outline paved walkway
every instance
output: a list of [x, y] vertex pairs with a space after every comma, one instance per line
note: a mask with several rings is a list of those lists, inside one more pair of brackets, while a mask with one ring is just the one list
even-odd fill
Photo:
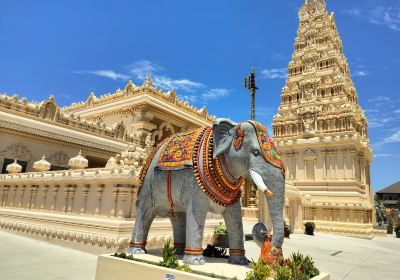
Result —
[[[285, 239], [284, 248], [284, 254], [287, 258], [293, 252], [299, 251], [312, 257], [321, 271], [331, 273], [331, 280], [366, 280], [370, 279], [391, 280], [400, 279], [400, 240], [393, 236], [387, 237], [376, 237], [371, 240], [316, 233], [315, 237], [301, 234], [291, 235], [291, 239]], [[60, 279], [73, 280], [94, 280], [97, 257], [94, 255], [16, 235], [8, 232], [0, 231], [0, 279], [11, 279], [15, 280], [24, 279], [56, 280]], [[250, 241], [245, 243], [248, 258], [258, 259], [260, 249], [254, 242]], [[251, 226], [245, 224], [246, 234]]]
[[[289, 257], [291, 253], [299, 251], [304, 255], [309, 255], [312, 257], [320, 271], [331, 273], [331, 280], [366, 280], [370, 279], [387, 280], [394, 280], [400, 279], [400, 240], [393, 235], [386, 237], [376, 237], [371, 240], [334, 235], [316, 233], [315, 237], [302, 234], [298, 234], [290, 235], [290, 239], [285, 239], [283, 247], [283, 252], [285, 257]], [[247, 257], [256, 259], [259, 254], [259, 247], [253, 242], [246, 242]], [[244, 225], [245, 234], [251, 233], [251, 225], [247, 220]]]
[[24, 237], [7, 232], [0, 231], [0, 280], [24, 280], [29, 279], [34, 280], [38, 279], [43, 280], [94, 280], [97, 260], [97, 256], [71, 249]]

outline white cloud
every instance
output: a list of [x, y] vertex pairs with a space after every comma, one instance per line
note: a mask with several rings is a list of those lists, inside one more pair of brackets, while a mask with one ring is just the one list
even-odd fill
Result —
[[113, 80], [127, 80], [131, 77], [129, 76], [124, 74], [118, 73], [112, 70], [97, 70], [93, 71], [75, 71], [74, 73], [80, 74], [84, 73], [88, 74], [92, 74], [103, 77], [112, 79]]
[[285, 79], [287, 76], [287, 69], [285, 68], [273, 68], [269, 69], [266, 69], [262, 70], [261, 74], [266, 78], [271, 79]]
[[130, 73], [137, 79], [142, 81], [146, 79], [147, 75], [151, 75], [154, 85], [162, 89], [169, 90], [173, 88], [177, 89], [177, 90], [181, 89], [185, 91], [192, 91], [195, 89], [203, 88], [206, 86], [201, 83], [192, 81], [188, 79], [173, 79], [165, 75], [158, 74], [163, 71], [163, 68], [147, 60], [142, 60], [134, 63], [130, 66]]
[[215, 89], [211, 89], [202, 94], [202, 98], [207, 101], [210, 100], [214, 100], [219, 99], [219, 98], [228, 96], [230, 94], [230, 90], [221, 88], [213, 88]]
[[361, 77], [369, 75], [370, 74], [366, 71], [362, 70], [357, 70], [359, 71], [354, 71], [352, 74], [352, 76], [357, 77]]
[[271, 56], [271, 58], [275, 60], [279, 60], [282, 61], [287, 60], [286, 56], [280, 53], [273, 53]]
[[400, 109], [398, 109], [394, 111], [395, 112], [393, 113], [400, 114]]
[[[180, 98], [192, 103], [200, 101], [206, 103], [211, 100], [216, 100], [220, 98], [228, 96], [230, 93], [230, 89], [218, 88], [213, 88], [209, 89], [205, 84], [187, 79], [174, 79], [165, 74], [164, 68], [147, 60], [139, 60], [128, 66], [129, 74], [124, 74], [118, 73], [112, 70], [81, 71], [76, 71], [73, 73], [82, 74], [93, 74], [98, 76], [105, 77], [115, 80], [127, 80], [131, 78], [141, 81], [144, 81], [150, 74], [154, 85], [154, 86], [165, 90], [177, 89], [187, 93], [185, 94], [179, 94]], [[201, 89], [202, 93], [193, 94], [196, 91], [200, 91]]]
[[400, 131], [398, 131], [388, 137], [383, 139], [383, 142], [386, 143], [396, 143], [400, 142]]
[[343, 10], [344, 13], [349, 15], [352, 16], [360, 17], [362, 12], [361, 11], [360, 9], [356, 8], [351, 8], [353, 9], [349, 9]]
[[369, 127], [372, 128], [376, 128], [385, 126], [386, 124], [390, 124], [393, 120], [394, 122], [394, 118], [390, 117], [374, 116], [369, 118]]
[[214, 88], [206, 91], [198, 95], [192, 95], [194, 94], [188, 95], [180, 95], [179, 97], [190, 102], [196, 102], [200, 101], [206, 103], [210, 101], [214, 101], [216, 100], [230, 95], [230, 90], [228, 89], [218, 88]]
[[141, 80], [145, 80], [148, 74], [149, 75], [155, 74], [154, 73], [162, 70], [162, 68], [154, 64], [147, 60], [140, 60], [142, 61], [137, 61], [132, 64], [129, 68], [130, 68], [130, 73], [137, 78]]
[[154, 86], [167, 90], [174, 88], [177, 89], [181, 89], [187, 91], [192, 91], [195, 89], [197, 89], [205, 87], [205, 85], [201, 83], [188, 80], [189, 79], [181, 79], [175, 80], [165, 76], [153, 75], [152, 78]]
[[376, 97], [369, 99], [368, 98], [368, 102], [376, 103], [377, 102], [384, 102], [392, 100], [388, 97], [384, 96], [376, 96]]
[[400, 156], [392, 154], [388, 154], [382, 153], [384, 154], [374, 154], [374, 158], [397, 158]]
[[392, 30], [396, 31], [400, 31], [400, 6], [386, 6], [378, 5], [370, 9], [363, 9], [355, 8], [342, 11], [350, 16], [354, 16], [362, 20], [364, 20], [376, 25], [380, 25], [385, 26]]

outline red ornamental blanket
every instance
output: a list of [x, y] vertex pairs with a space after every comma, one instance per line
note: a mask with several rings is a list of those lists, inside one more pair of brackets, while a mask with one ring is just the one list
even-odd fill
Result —
[[178, 169], [189, 168], [193, 166], [192, 158], [193, 150], [196, 140], [203, 128], [183, 133], [176, 134], [173, 136], [162, 145], [160, 154], [158, 160], [158, 167], [164, 170], [174, 170]]

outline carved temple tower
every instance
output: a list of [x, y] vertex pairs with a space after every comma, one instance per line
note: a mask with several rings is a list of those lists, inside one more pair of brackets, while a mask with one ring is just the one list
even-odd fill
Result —
[[370, 164], [372, 156], [368, 135], [368, 122], [358, 102], [358, 95], [350, 76], [349, 66], [343, 52], [343, 46], [337, 30], [333, 13], [328, 14], [324, 0], [306, 0], [299, 11], [299, 26], [293, 54], [288, 66], [288, 77], [281, 94], [281, 103], [278, 111], [273, 120], [273, 134], [281, 153], [287, 169], [286, 178], [287, 190], [296, 190], [297, 203], [286, 202], [286, 217], [296, 231], [300, 231], [303, 224], [308, 221], [315, 222], [317, 230], [348, 235], [374, 235], [373, 191], [370, 182]]

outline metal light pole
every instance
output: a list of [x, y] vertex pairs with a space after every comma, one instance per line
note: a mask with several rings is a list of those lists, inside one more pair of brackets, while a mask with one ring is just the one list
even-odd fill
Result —
[[258, 90], [255, 83], [255, 76], [254, 67], [253, 67], [249, 76], [244, 78], [244, 87], [248, 89], [250, 91], [251, 97], [251, 120], [255, 121], [255, 98], [256, 90]]
[[[256, 87], [255, 78], [255, 74], [254, 67], [253, 67], [249, 76], [244, 78], [244, 87], [248, 89], [250, 91], [251, 97], [251, 120], [255, 121], [255, 97], [256, 91], [259, 89]], [[250, 182], [247, 183], [249, 183], [249, 187], [248, 206], [251, 207], [257, 207], [256, 190], [255, 186]]]

